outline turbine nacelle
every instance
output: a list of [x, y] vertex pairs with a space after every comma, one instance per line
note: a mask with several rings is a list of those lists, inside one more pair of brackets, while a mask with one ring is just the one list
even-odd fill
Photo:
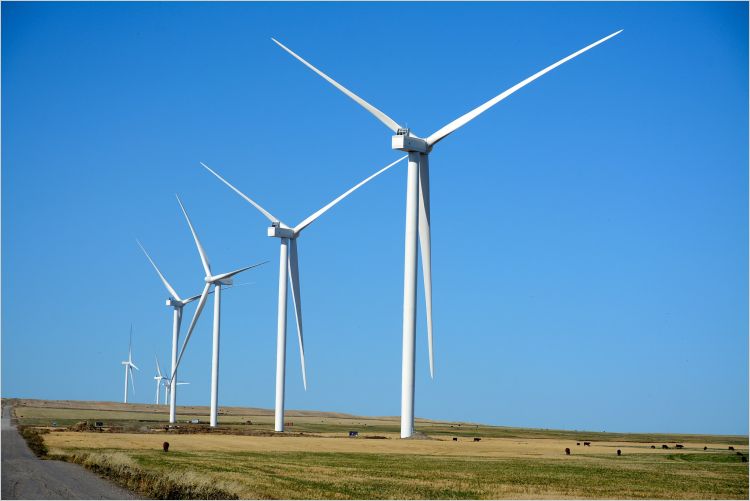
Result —
[[292, 239], [296, 237], [294, 229], [286, 227], [281, 226], [274, 223], [268, 228], [267, 233], [267, 237], [287, 238]]
[[233, 279], [225, 277], [221, 275], [217, 275], [215, 276], [206, 276], [204, 279], [206, 283], [213, 284], [217, 286], [222, 285], [233, 285]]
[[177, 300], [173, 298], [168, 298], [166, 301], [166, 306], [172, 307], [175, 308], [180, 308], [184, 306], [184, 302]]
[[411, 135], [408, 129], [399, 129], [397, 135], [392, 136], [392, 149], [410, 152], [429, 153], [432, 148], [424, 139]]

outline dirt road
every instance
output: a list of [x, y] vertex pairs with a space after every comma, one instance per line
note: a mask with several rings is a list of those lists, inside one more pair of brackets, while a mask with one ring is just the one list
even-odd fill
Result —
[[133, 493], [120, 488], [77, 465], [59, 461], [41, 460], [35, 457], [10, 421], [10, 407], [4, 407], [2, 411], [1, 492], [2, 499], [136, 499]]

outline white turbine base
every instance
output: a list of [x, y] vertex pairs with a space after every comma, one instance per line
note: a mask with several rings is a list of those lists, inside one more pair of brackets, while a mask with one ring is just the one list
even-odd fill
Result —
[[417, 253], [418, 224], [419, 162], [419, 152], [409, 152], [406, 201], [405, 248], [403, 322], [402, 367], [401, 434], [401, 438], [407, 438], [412, 436], [414, 432], [414, 401], [415, 379], [415, 349], [416, 305]]
[[284, 432], [284, 413], [285, 379], [286, 340], [287, 305], [288, 261], [289, 238], [282, 238], [280, 247], [279, 276], [278, 312], [277, 325], [277, 346], [276, 369], [275, 417], [275, 432]]
[[214, 289], [214, 308], [213, 331], [212, 363], [211, 380], [210, 427], [216, 427], [218, 423], [218, 390], [219, 368], [219, 346], [220, 324], [220, 304], [221, 284], [215, 284]]

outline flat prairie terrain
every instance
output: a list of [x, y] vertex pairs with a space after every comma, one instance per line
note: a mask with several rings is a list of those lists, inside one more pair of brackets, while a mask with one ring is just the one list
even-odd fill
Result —
[[[36, 425], [48, 432], [42, 436], [50, 454], [85, 464], [96, 471], [133, 476], [132, 471], [189, 482], [208, 482], [228, 495], [244, 498], [331, 499], [369, 498], [434, 499], [568, 498], [748, 499], [748, 465], [737, 452], [748, 455], [748, 438], [738, 436], [632, 434], [524, 429], [419, 420], [416, 428], [426, 435], [420, 440], [399, 440], [397, 417], [370, 418], [308, 411], [287, 412], [288, 434], [272, 434], [272, 412], [265, 409], [225, 408], [217, 430], [210, 430], [204, 425], [182, 425], [179, 430], [164, 431], [166, 407], [85, 402], [15, 401], [19, 423]], [[100, 420], [111, 432], [67, 430], [63, 427], [84, 420]], [[206, 408], [178, 408], [181, 421], [192, 418], [206, 420]], [[358, 438], [348, 438], [348, 431], [359, 431]], [[170, 444], [168, 454], [161, 450], [165, 440]]]

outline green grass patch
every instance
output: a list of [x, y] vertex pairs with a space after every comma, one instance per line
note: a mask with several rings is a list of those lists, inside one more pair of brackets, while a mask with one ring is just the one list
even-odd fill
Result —
[[19, 425], [17, 428], [19, 433], [24, 439], [31, 450], [38, 458], [46, 458], [48, 451], [42, 436], [46, 432], [32, 427], [24, 426]]

